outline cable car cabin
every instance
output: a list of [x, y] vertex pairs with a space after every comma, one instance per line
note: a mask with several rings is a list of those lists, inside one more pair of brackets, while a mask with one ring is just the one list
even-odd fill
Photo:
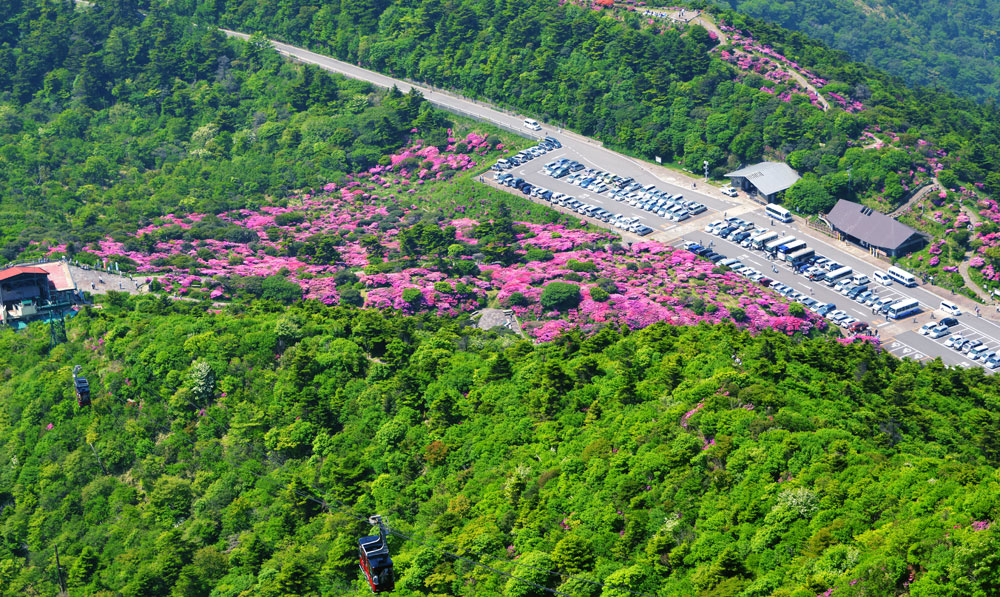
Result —
[[91, 403], [89, 383], [85, 377], [74, 377], [74, 383], [77, 401], [79, 407], [89, 406]]
[[365, 575], [373, 593], [388, 592], [394, 590], [393, 564], [390, 556], [385, 535], [385, 530], [378, 518], [379, 536], [368, 536], [359, 538], [359, 556], [360, 566]]

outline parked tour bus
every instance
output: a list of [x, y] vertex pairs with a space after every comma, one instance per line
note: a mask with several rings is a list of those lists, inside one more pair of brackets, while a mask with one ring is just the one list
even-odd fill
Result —
[[915, 276], [907, 271], [891, 265], [887, 271], [890, 278], [894, 281], [908, 287], [913, 287], [917, 286], [917, 280]]
[[832, 287], [838, 282], [851, 276], [853, 272], [852, 268], [845, 266], [831, 272], [826, 275], [825, 282], [828, 286]]
[[786, 208], [774, 203], [768, 203], [765, 208], [765, 213], [770, 217], [785, 223], [793, 222], [792, 214]]
[[780, 246], [779, 245], [777, 253], [780, 259], [788, 260], [788, 257], [792, 254], [802, 249], [806, 248], [806, 242], [801, 240], [797, 240]]
[[806, 247], [787, 255], [786, 259], [790, 263], [792, 267], [797, 267], [807, 261], [815, 255], [815, 251]]
[[771, 231], [756, 235], [752, 239], [752, 245], [755, 250], [760, 250], [768, 243], [778, 238], [779, 232]]
[[768, 242], [764, 247], [764, 250], [772, 255], [776, 253], [782, 245], [787, 245], [797, 240], [794, 236], [788, 236], [783, 238]]
[[891, 319], [900, 319], [919, 312], [921, 310], [919, 303], [916, 299], [906, 299], [893, 304], [888, 308], [887, 316]]

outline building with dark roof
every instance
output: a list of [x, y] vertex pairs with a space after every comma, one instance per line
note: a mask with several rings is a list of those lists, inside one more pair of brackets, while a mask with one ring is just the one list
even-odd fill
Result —
[[858, 203], [840, 199], [825, 218], [841, 239], [856, 243], [876, 254], [880, 252], [886, 256], [897, 257], [918, 250], [926, 241], [925, 236], [918, 231], [886, 215]]
[[758, 195], [766, 202], [775, 202], [779, 193], [791, 187], [800, 177], [791, 167], [782, 162], [763, 162], [736, 170], [725, 175], [732, 179], [732, 186], [742, 189], [752, 196]]

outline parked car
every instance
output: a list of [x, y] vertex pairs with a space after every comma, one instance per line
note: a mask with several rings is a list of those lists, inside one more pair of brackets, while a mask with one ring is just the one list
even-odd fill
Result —
[[737, 197], [738, 193], [734, 188], [730, 187], [722, 187], [721, 192], [725, 195], [731, 197]]
[[835, 304], [831, 303], [823, 305], [816, 309], [816, 313], [821, 316], [825, 316], [836, 309]]
[[946, 326], [941, 325], [936, 327], [932, 331], [928, 333], [928, 337], [934, 339], [938, 339], [948, 334], [950, 329]]
[[952, 327], [958, 324], [958, 320], [952, 317], [948, 317], [940, 320], [940, 325], [948, 327]]
[[973, 349], [983, 344], [982, 340], [970, 340], [963, 344], [961, 351], [964, 353], [969, 353]]
[[959, 335], [953, 335], [946, 340], [944, 345], [949, 348], [953, 348], [958, 344], [964, 343], [965, 340], [963, 336]]
[[975, 361], [980, 359], [989, 352], [989, 347], [985, 344], [981, 344], [968, 350], [968, 357]]
[[928, 322], [921, 327], [918, 331], [920, 335], [928, 335], [938, 326], [936, 322]]
[[838, 323], [842, 320], [848, 317], [847, 313], [841, 310], [834, 310], [826, 315], [825, 317], [834, 323]]
[[850, 330], [851, 331], [856, 334], [861, 334], [869, 329], [869, 324], [865, 322], [861, 321], [857, 321], [851, 325]]
[[948, 315], [954, 317], [960, 316], [962, 313], [959, 307], [953, 303], [949, 301], [941, 301], [940, 309]]

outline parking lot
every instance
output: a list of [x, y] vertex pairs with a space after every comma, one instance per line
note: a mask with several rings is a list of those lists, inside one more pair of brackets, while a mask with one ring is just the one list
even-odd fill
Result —
[[581, 215], [642, 236], [675, 229], [682, 224], [702, 217], [715, 210], [735, 207], [736, 203], [702, 195], [695, 189], [683, 189], [676, 185], [640, 175], [634, 178], [616, 172], [603, 170], [570, 149], [543, 143], [544, 152], [494, 168], [494, 178], [497, 183], [538, 200], [569, 209]]
[[[828, 242], [802, 235], [795, 223], [778, 221], [764, 214], [764, 209], [712, 196], [660, 180], [651, 181], [632, 169], [635, 177], [601, 169], [549, 137], [535, 153], [494, 172], [513, 192], [522, 192], [540, 202], [564, 207], [605, 226], [641, 235], [673, 232], [675, 246], [701, 248], [706, 257], [737, 270], [742, 275], [770, 287], [773, 291], [816, 312], [847, 331], [884, 337], [885, 349], [900, 357], [919, 360], [939, 356], [950, 365], [996, 367], [1000, 358], [992, 362], [944, 346], [950, 336], [958, 334], [968, 341], [978, 341], [987, 346], [983, 353], [1000, 352], [1000, 327], [966, 313], [946, 336], [935, 338], [919, 333], [919, 326], [947, 317], [938, 310], [940, 299], [923, 289], [881, 284], [872, 280], [875, 268], [834, 248]], [[779, 240], [791, 239], [787, 247], [796, 251], [782, 255], [746, 242], [766, 230]], [[831, 287], [824, 279], [836, 266], [851, 270], [852, 276]], [[913, 298], [919, 306], [898, 318], [890, 317], [892, 307]], [[795, 255], [809, 258], [796, 261], [795, 268], [786, 260]], [[983, 322], [998, 328], [994, 331]]]

